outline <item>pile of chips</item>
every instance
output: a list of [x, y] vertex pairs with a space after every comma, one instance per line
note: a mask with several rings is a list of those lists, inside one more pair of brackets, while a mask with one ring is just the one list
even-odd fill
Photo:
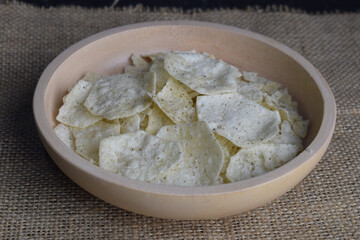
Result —
[[252, 72], [241, 72], [236, 68], [206, 53], [173, 51], [169, 53], [161, 53], [144, 56], [133, 54], [132, 59], [133, 65], [126, 67], [124, 74], [108, 75], [89, 73], [75, 85], [63, 99], [63, 104], [56, 119], [60, 122], [55, 128], [55, 132], [63, 142], [81, 156], [96, 165], [114, 173], [145, 182], [183, 186], [200, 186], [234, 182], [260, 175], [279, 167], [293, 158], [303, 150], [303, 139], [306, 135], [308, 122], [297, 113], [297, 105], [291, 98], [286, 89], [281, 89], [279, 84], [265, 79]]

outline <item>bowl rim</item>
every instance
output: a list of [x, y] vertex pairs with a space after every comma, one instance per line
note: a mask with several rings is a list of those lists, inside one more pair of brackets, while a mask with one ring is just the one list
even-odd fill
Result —
[[[36, 125], [39, 133], [48, 143], [52, 150], [73, 167], [86, 172], [92, 176], [105, 182], [117, 185], [126, 188], [142, 192], [165, 195], [194, 196], [205, 196], [223, 194], [231, 194], [243, 191], [276, 181], [292, 173], [299, 167], [305, 164], [313, 158], [318, 152], [327, 147], [330, 141], [335, 127], [336, 111], [335, 99], [329, 85], [319, 71], [307, 60], [298, 53], [281, 43], [263, 35], [236, 27], [215, 23], [196, 21], [177, 20], [175, 21], [157, 21], [132, 24], [109, 29], [90, 36], [74, 44], [66, 49], [55, 58], [46, 68], [43, 72], [38, 82], [34, 93], [33, 102], [33, 111]], [[238, 182], [211, 186], [195, 186], [191, 187], [163, 185], [159, 184], [147, 183], [114, 174], [92, 164], [88, 161], [78, 155], [64, 144], [55, 134], [46, 116], [44, 102], [44, 98], [48, 83], [52, 76], [60, 65], [69, 57], [74, 53], [89, 44], [93, 42], [117, 33], [131, 30], [151, 27], [172, 26], [188, 26], [209, 28], [229, 31], [238, 34], [254, 39], [270, 46], [284, 53], [296, 61], [308, 72], [315, 82], [324, 101], [324, 108], [323, 117], [320, 128], [316, 136], [306, 149], [295, 158], [282, 166], [265, 174]]]

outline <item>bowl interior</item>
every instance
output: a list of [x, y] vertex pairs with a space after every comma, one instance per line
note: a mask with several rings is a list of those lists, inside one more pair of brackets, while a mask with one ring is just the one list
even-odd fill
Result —
[[[305, 141], [305, 146], [309, 145], [318, 133], [322, 120], [324, 109], [324, 102], [319, 87], [311, 76], [296, 59], [279, 50], [276, 42], [262, 36], [244, 31], [245, 34], [212, 27], [179, 25], [177, 26], [166, 25], [162, 26], [153, 26], [140, 28], [100, 35], [96, 35], [87, 39], [88, 44], [84, 46], [72, 46], [77, 50], [62, 61], [49, 80], [45, 94], [45, 113], [50, 124], [53, 128], [57, 123], [55, 118], [62, 103], [62, 98], [75, 83], [89, 71], [110, 74], [121, 72], [126, 65], [130, 64], [129, 57], [134, 53], [153, 53], [162, 51], [181, 50], [188, 50], [205, 51], [237, 67], [241, 70], [258, 72], [260, 75], [277, 82], [288, 88], [289, 92], [298, 103], [300, 113], [306, 118], [310, 120], [308, 135]], [[264, 43], [271, 42], [273, 46]]]

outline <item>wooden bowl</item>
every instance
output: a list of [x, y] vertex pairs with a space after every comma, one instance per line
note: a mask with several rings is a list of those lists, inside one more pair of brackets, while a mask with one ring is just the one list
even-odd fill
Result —
[[[320, 73], [307, 60], [291, 49], [267, 37], [251, 32], [233, 27], [210, 23], [187, 21], [172, 21], [168, 22], [152, 22], [130, 25], [111, 29], [91, 36], [71, 46], [53, 60], [43, 73], [36, 88], [33, 105], [36, 123], [42, 141], [49, 154], [62, 171], [76, 183], [92, 194], [118, 207], [141, 214], [162, 218], [177, 219], [207, 219], [227, 216], [240, 213], [260, 206], [282, 195], [296, 185], [315, 167], [327, 148], [334, 130], [336, 111], [335, 100], [328, 85]], [[90, 163], [65, 146], [55, 134], [53, 128], [57, 123], [55, 118], [67, 90], [89, 71], [101, 73], [114, 73], [121, 72], [124, 66], [129, 64], [129, 56], [134, 53], [150, 53], [174, 50], [193, 50], [208, 52], [242, 70], [254, 71], [271, 80], [279, 82], [286, 87], [298, 103], [300, 113], [311, 122], [305, 144], [306, 149], [294, 159], [276, 170], [260, 176], [234, 183], [214, 186], [194, 187], [183, 187], [149, 184], [110, 173]]]

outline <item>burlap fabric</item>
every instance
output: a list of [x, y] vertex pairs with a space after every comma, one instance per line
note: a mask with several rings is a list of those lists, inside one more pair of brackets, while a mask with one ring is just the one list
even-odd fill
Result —
[[[0, 5], [0, 239], [30, 239], [41, 238], [58, 239], [141, 238], [214, 238], [219, 239], [252, 238], [322, 239], [327, 238], [360, 239], [360, 195], [360, 136], [360, 14], [334, 14], [312, 15], [285, 9], [274, 11], [260, 11], [220, 10], [183, 12], [175, 9], [148, 10], [140, 8], [94, 10], [70, 7], [43, 9], [24, 5]], [[87, 36], [109, 28], [139, 22], [172, 19], [189, 19], [221, 23], [255, 31], [280, 41], [302, 54], [321, 71], [333, 90], [338, 105], [338, 117], [333, 139], [327, 152], [314, 171], [290, 192], [266, 205], [246, 213], [226, 218], [202, 221], [178, 221], [158, 219], [135, 214], [110, 205], [84, 191], [63, 174], [52, 161], [41, 144], [36, 131], [32, 111], [32, 96], [39, 76], [53, 58], [70, 45]]]

